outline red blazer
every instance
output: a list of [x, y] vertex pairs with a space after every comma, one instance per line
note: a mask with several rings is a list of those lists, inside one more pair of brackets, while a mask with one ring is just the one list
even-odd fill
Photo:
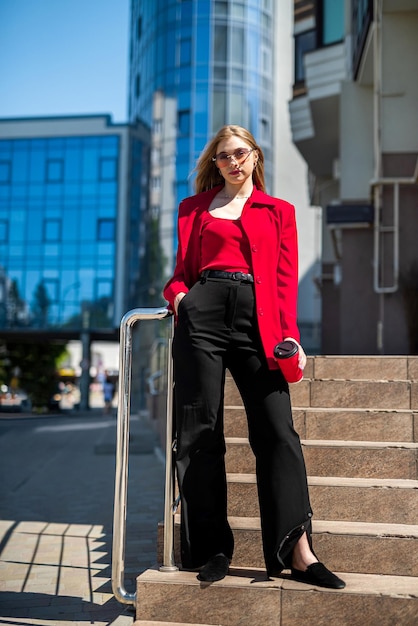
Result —
[[[296, 224], [294, 206], [285, 201], [272, 197], [255, 188], [252, 195], [245, 203], [241, 218], [242, 227], [250, 243], [255, 292], [257, 321], [262, 342], [269, 368], [279, 369], [272, 353], [276, 344], [289, 336], [299, 341], [299, 331], [297, 325], [298, 257]], [[185, 199], [180, 203], [178, 217], [178, 246], [176, 264], [172, 278], [166, 283], [163, 293], [173, 310], [174, 297], [181, 291], [186, 293], [199, 280], [200, 262], [200, 236], [202, 221], [202, 216], [222, 186], [218, 186], [210, 190]]]

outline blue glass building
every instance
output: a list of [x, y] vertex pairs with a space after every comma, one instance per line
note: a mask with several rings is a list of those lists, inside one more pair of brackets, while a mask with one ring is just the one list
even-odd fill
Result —
[[139, 267], [141, 210], [145, 209], [147, 194], [146, 184], [149, 153], [147, 132], [124, 125], [113, 125], [107, 116], [0, 120], [0, 329], [68, 331], [84, 328], [100, 331], [114, 331], [123, 313], [139, 302]]
[[206, 143], [223, 124], [230, 123], [245, 126], [253, 133], [265, 152], [267, 188], [271, 191], [272, 184], [273, 86], [273, 0], [142, 0], [132, 0], [131, 11], [130, 75], [129, 116], [132, 124], [140, 120], [151, 128], [154, 159], [151, 168], [151, 193], [150, 206], [160, 219], [162, 245], [167, 262], [166, 273], [170, 272], [175, 246], [175, 224], [176, 208], [180, 200], [192, 192], [192, 173], [199, 155]]

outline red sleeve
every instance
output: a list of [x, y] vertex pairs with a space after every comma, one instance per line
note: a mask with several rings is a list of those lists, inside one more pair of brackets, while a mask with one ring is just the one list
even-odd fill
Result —
[[176, 262], [173, 275], [166, 284], [163, 290], [164, 297], [169, 303], [170, 307], [174, 312], [174, 300], [177, 294], [181, 292], [187, 293], [189, 290], [185, 282], [184, 261], [182, 234], [182, 230], [180, 227], [180, 219], [181, 205], [180, 203], [179, 211], [179, 215], [177, 227], [178, 233], [178, 245], [176, 257]]
[[288, 205], [290, 210], [284, 216], [280, 241], [280, 247], [277, 271], [277, 277], [278, 295], [280, 304], [281, 326], [284, 337], [292, 337], [298, 341], [300, 340], [300, 335], [297, 323], [298, 270], [298, 246], [295, 210], [292, 205]]

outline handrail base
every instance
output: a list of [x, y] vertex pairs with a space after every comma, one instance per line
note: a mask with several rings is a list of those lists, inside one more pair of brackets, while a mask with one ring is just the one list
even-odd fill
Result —
[[173, 573], [179, 571], [179, 568], [176, 566], [167, 566], [163, 565], [159, 567], [159, 571], [161, 572], [168, 573]]

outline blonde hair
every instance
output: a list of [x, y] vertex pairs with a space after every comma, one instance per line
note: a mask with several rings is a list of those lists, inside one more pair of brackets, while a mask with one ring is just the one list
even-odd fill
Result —
[[212, 140], [209, 141], [199, 158], [195, 170], [196, 172], [195, 185], [196, 194], [202, 192], [224, 183], [224, 178], [220, 174], [215, 162], [211, 160], [215, 155], [217, 146], [220, 142], [233, 136], [239, 137], [254, 149], [258, 154], [257, 162], [253, 172], [253, 181], [255, 186], [260, 190], [265, 191], [264, 173], [264, 156], [262, 150], [256, 142], [252, 134], [244, 128], [237, 125], [226, 125], [219, 130]]

